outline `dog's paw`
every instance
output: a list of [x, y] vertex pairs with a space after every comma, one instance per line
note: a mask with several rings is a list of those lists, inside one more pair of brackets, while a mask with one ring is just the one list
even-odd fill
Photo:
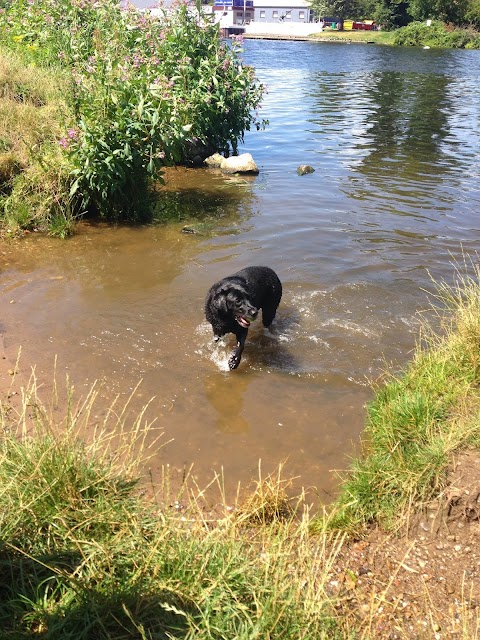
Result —
[[228, 365], [231, 371], [235, 369], [239, 366], [240, 362], [240, 357], [238, 356], [234, 353], [229, 359], [228, 361]]

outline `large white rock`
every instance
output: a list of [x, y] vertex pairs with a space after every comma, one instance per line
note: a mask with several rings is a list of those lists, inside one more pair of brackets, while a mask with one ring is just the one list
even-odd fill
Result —
[[220, 169], [224, 172], [230, 174], [240, 173], [245, 174], [257, 174], [260, 172], [250, 153], [245, 153], [240, 155], [223, 159], [220, 165]]

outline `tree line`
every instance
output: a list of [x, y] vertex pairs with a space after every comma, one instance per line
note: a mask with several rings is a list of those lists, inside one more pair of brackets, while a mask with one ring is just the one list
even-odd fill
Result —
[[312, 7], [318, 16], [334, 16], [341, 19], [372, 19], [387, 29], [404, 26], [413, 21], [423, 21], [429, 19], [438, 20], [455, 26], [480, 28], [480, 0], [409, 0], [311, 0]]

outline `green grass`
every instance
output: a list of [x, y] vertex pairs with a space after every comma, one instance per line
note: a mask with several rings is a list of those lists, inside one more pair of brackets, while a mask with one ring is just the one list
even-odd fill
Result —
[[104, 424], [99, 426], [87, 444], [77, 436], [91, 423], [95, 392], [75, 406], [71, 397], [64, 421], [52, 421], [52, 411], [41, 405], [34, 385], [26, 394], [18, 418], [3, 407], [3, 437], [0, 447], [0, 625], [2, 639], [42, 637], [66, 640], [139, 639], [258, 639], [345, 638], [334, 618], [332, 603], [326, 593], [327, 575], [340, 545], [334, 541], [327, 552], [327, 536], [311, 543], [308, 514], [298, 519], [287, 498], [280, 478], [260, 479], [249, 500], [217, 521], [206, 520], [200, 491], [186, 489], [177, 498], [184, 507], [179, 510], [170, 507], [176, 501], [169, 492], [167, 479], [161, 491], [161, 504], [143, 496], [135, 479], [138, 461], [146, 452], [145, 437], [152, 429], [139, 418], [131, 433], [125, 426], [123, 407], [112, 407]]
[[329, 41], [343, 41], [348, 42], [371, 43], [389, 45], [394, 44], [394, 32], [382, 31], [372, 31], [350, 30], [346, 31], [330, 30], [327, 29], [311, 36], [312, 39], [315, 39]]
[[453, 29], [450, 25], [446, 25], [438, 21], [433, 21], [431, 26], [427, 26], [425, 22], [413, 22], [405, 27], [390, 31], [368, 31], [358, 30], [340, 31], [328, 29], [311, 36], [312, 39], [328, 41], [338, 41], [372, 43], [384, 45], [407, 46], [424, 46], [444, 48], [457, 48], [476, 49], [480, 48], [480, 34], [472, 28], [465, 29], [457, 28]]
[[394, 529], [404, 525], [413, 506], [417, 510], [441, 491], [445, 485], [447, 469], [453, 452], [469, 446], [479, 447], [480, 441], [480, 420], [477, 413], [480, 403], [479, 381], [480, 377], [480, 273], [478, 265], [471, 265], [471, 275], [464, 275], [458, 270], [455, 284], [451, 287], [444, 282], [437, 283], [436, 306], [440, 328], [435, 332], [426, 322], [412, 361], [399, 376], [387, 376], [387, 380], [377, 387], [375, 397], [368, 407], [362, 454], [354, 460], [341, 488], [340, 496], [331, 514], [330, 527], [350, 531], [361, 532], [367, 524], [374, 523]]
[[40, 229], [48, 232], [52, 235], [65, 236], [71, 231], [73, 220], [66, 196], [67, 171], [58, 142], [69, 116], [63, 96], [66, 92], [66, 83], [61, 73], [26, 64], [14, 53], [0, 49], [0, 211], [1, 230], [6, 235], [15, 236], [25, 230]]

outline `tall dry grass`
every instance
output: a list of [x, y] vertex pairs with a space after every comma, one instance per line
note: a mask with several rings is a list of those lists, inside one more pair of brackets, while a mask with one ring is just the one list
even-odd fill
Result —
[[204, 510], [204, 491], [185, 486], [180, 497], [171, 496], [167, 475], [159, 492], [162, 503], [146, 500], [136, 479], [149, 451], [153, 427], [140, 415], [134, 425], [128, 422], [126, 406], [113, 404], [88, 441], [82, 436], [94, 421], [95, 388], [82, 400], [76, 401], [69, 391], [63, 417], [59, 420], [55, 388], [51, 405], [41, 404], [34, 376], [17, 412], [1, 410], [3, 437], [0, 448], [0, 628], [9, 637], [30, 637], [90, 639], [115, 638], [235, 638], [249, 640], [253, 638], [343, 638], [328, 592], [328, 578], [343, 536], [325, 535], [313, 541], [310, 534], [310, 515], [290, 503], [280, 476], [260, 478], [250, 498], [213, 520]]

